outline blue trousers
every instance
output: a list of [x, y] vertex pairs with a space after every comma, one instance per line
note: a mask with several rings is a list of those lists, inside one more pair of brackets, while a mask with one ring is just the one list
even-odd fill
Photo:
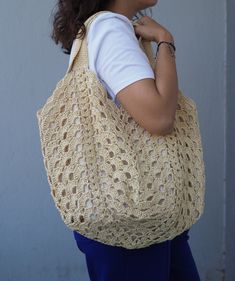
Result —
[[78, 248], [85, 254], [87, 267], [89, 275], [91, 281], [200, 281], [200, 277], [188, 243], [189, 237], [189, 229], [173, 239], [151, 245], [147, 247], [139, 249], [128, 249], [121, 247], [112, 246], [87, 238], [74, 230], [73, 232]]

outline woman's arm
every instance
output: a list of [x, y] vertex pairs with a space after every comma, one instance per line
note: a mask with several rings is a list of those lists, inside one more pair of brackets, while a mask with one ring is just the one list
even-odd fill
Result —
[[[159, 49], [156, 60], [155, 69], [155, 82], [157, 90], [158, 95], [161, 97], [162, 109], [166, 115], [170, 120], [170, 127], [172, 127], [176, 111], [178, 94], [179, 91], [178, 86], [178, 81], [175, 57], [171, 57], [171, 52], [168, 45], [163, 42], [159, 47]], [[165, 41], [170, 42], [174, 42], [173, 37], [169, 34], [165, 34], [167, 35], [162, 36], [158, 39], [155, 39], [156, 42]]]
[[[163, 43], [159, 48], [155, 68], [155, 79], [144, 79], [137, 81], [123, 89], [117, 94], [117, 98], [121, 102], [123, 106], [138, 123], [152, 134], [165, 135], [171, 133], [173, 128], [175, 114], [177, 105], [178, 89], [178, 82], [175, 58], [171, 56], [171, 53], [167, 44]], [[154, 39], [156, 42], [165, 41], [173, 42], [173, 36], [167, 32]]]
[[[178, 91], [178, 83], [175, 58], [171, 56], [171, 53], [167, 44], [162, 44], [160, 45], [155, 66], [155, 80], [148, 78], [137, 81], [129, 85], [117, 93], [117, 99], [121, 102], [123, 106], [138, 123], [152, 134], [164, 135], [168, 134], [172, 131], [173, 127], [177, 103]], [[173, 38], [168, 35], [162, 36], [158, 42], [163, 41], [168, 41], [173, 42]]]

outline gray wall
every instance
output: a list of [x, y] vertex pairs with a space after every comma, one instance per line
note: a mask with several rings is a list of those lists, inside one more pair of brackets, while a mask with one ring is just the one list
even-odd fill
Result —
[[234, 191], [235, 181], [234, 165], [235, 161], [235, 149], [234, 145], [235, 135], [235, 80], [235, 57], [234, 53], [235, 47], [235, 32], [234, 34], [235, 20], [234, 16], [235, 8], [235, 4], [234, 0], [229, 0], [227, 4], [227, 30], [226, 28], [228, 38], [226, 59], [227, 63], [226, 65], [227, 75], [226, 83], [227, 89], [227, 98], [226, 103], [227, 111], [226, 118], [227, 122], [226, 123], [227, 127], [226, 134], [226, 196], [227, 199], [226, 204], [226, 267], [225, 280], [235, 280], [235, 245], [234, 241], [235, 233], [235, 209], [234, 205], [235, 199], [235, 195]]
[[[36, 116], [36, 110], [46, 101], [58, 80], [62, 78], [67, 68], [69, 57], [63, 54], [58, 47], [49, 38], [50, 27], [49, 16], [54, 2], [27, 0], [15, 2], [1, 0], [0, 19], [1, 51], [0, 56], [1, 73], [0, 78], [0, 97], [1, 155], [0, 174], [1, 178], [0, 197], [0, 280], [17, 281], [30, 280], [34, 281], [45, 280], [65, 281], [89, 280], [83, 254], [77, 249], [72, 233], [62, 222], [51, 198], [42, 160]], [[234, 38], [228, 45], [228, 54], [226, 54], [226, 10], [225, 1], [218, 0], [196, 1], [182, 0], [175, 2], [168, 0], [158, 2], [154, 10], [154, 18], [169, 29], [174, 36], [177, 49], [176, 56], [180, 89], [197, 102], [204, 152], [207, 182], [206, 191], [206, 204], [204, 215], [190, 230], [190, 244], [203, 281], [223, 280], [225, 260], [227, 269], [226, 281], [233, 280], [235, 276], [231, 258], [235, 256], [231, 236], [227, 235], [226, 244], [230, 249], [226, 261], [224, 256], [225, 246], [225, 233], [234, 233], [232, 201], [234, 197], [232, 190], [234, 178], [229, 160], [235, 157], [230, 145], [234, 137], [234, 125], [232, 121], [232, 111], [234, 102], [233, 87], [231, 76], [234, 71]], [[225, 232], [225, 208], [229, 212], [227, 218], [229, 231]], [[228, 38], [231, 38], [231, 27], [235, 20], [228, 21]], [[227, 190], [228, 201], [225, 205], [226, 170], [228, 175]], [[230, 133], [226, 134], [226, 115]], [[224, 155], [227, 142], [227, 159]], [[226, 59], [232, 63], [227, 68]], [[226, 112], [226, 94], [228, 94], [227, 107]], [[226, 69], [230, 72], [226, 79]], [[235, 7], [231, 0], [230, 6]]]

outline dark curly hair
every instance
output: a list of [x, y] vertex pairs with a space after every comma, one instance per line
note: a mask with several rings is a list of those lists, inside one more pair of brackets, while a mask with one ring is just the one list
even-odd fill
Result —
[[[77, 35], [83, 39], [86, 33], [86, 29], [84, 24], [85, 20], [95, 13], [107, 9], [105, 8], [116, 0], [105, 0], [107, 1], [99, 0], [58, 0], [58, 3], [56, 3], [52, 11], [52, 32], [50, 36], [56, 44], [61, 43], [61, 47], [64, 54], [70, 54], [73, 41]], [[132, 18], [136, 20], [140, 16], [146, 15], [146, 10], [140, 11]], [[151, 13], [152, 16], [152, 9], [149, 8]], [[54, 12], [55, 7], [56, 11]]]

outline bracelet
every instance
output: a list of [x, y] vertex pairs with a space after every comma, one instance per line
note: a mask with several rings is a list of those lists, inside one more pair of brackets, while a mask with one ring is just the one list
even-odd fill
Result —
[[[158, 43], [157, 52], [155, 53], [158, 53], [160, 45], [163, 43], [164, 43], [168, 44], [171, 54], [172, 57], [175, 57], [175, 54], [176, 48], [172, 42], [164, 41], [162, 41]], [[172, 50], [173, 47], [173, 52]]]

